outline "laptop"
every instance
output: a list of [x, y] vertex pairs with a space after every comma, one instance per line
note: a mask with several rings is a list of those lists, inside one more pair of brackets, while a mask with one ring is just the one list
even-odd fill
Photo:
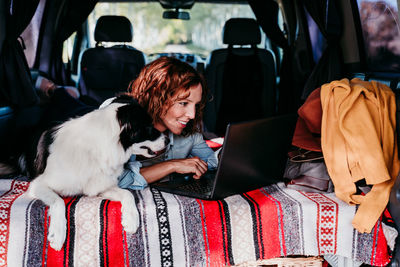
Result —
[[167, 179], [163, 179], [159, 182], [152, 183], [150, 186], [165, 192], [197, 198], [213, 200], [220, 199], [236, 194], [247, 192], [264, 186], [282, 181], [287, 159], [287, 153], [290, 146], [297, 118], [297, 114], [291, 114], [280, 116], [267, 118], [253, 121], [230, 124], [227, 127], [224, 142], [220, 156], [218, 167], [216, 170], [209, 170], [199, 179], [195, 179], [189, 174], [171, 174]]

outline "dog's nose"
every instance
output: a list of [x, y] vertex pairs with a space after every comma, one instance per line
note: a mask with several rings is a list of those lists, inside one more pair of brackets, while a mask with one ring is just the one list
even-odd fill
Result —
[[168, 136], [165, 136], [165, 141], [164, 139], [165, 145], [166, 147], [170, 142], [170, 140]]

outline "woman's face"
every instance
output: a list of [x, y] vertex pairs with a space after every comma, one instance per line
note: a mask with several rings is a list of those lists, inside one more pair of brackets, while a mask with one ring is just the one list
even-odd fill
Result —
[[168, 129], [174, 134], [180, 135], [188, 122], [195, 118], [196, 110], [196, 106], [201, 102], [202, 96], [202, 90], [201, 83], [197, 85], [192, 87], [187, 91], [181, 90], [173, 96], [173, 104], [169, 108], [165, 114], [161, 116], [161, 122], [154, 125], [155, 128], [160, 131], [163, 132]]

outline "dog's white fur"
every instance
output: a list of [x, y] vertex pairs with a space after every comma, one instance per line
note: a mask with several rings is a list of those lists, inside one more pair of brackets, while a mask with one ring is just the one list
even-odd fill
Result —
[[89, 113], [82, 117], [65, 122], [55, 133], [53, 142], [49, 147], [49, 155], [47, 159], [47, 165], [43, 173], [34, 179], [30, 184], [28, 194], [33, 197], [42, 200], [49, 208], [49, 213], [51, 220], [48, 235], [48, 239], [52, 248], [60, 250], [64, 244], [66, 233], [65, 205], [63, 200], [60, 196], [72, 196], [76, 195], [99, 196], [115, 201], [121, 201], [122, 224], [126, 232], [135, 232], [139, 225], [139, 216], [133, 195], [127, 190], [119, 188], [117, 184], [119, 175], [123, 172], [123, 166], [132, 154], [138, 154], [150, 157], [148, 150], [140, 147], [145, 146], [154, 151], [159, 151], [165, 147], [165, 135], [161, 136], [153, 142], [149, 141], [134, 144], [125, 151], [119, 142], [120, 126], [116, 118], [116, 109], [123, 105], [114, 103], [104, 108]]

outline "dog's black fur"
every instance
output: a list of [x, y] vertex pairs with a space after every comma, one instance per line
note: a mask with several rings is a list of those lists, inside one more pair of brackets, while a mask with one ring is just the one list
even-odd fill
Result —
[[32, 179], [43, 173], [46, 167], [47, 159], [49, 155], [49, 146], [53, 143], [54, 139], [54, 135], [58, 128], [56, 127], [51, 128], [51, 129], [44, 131], [41, 135], [39, 140], [30, 146], [30, 151], [26, 155], [26, 165], [28, 176]]
[[147, 113], [132, 97], [121, 95], [111, 102], [114, 103], [124, 103], [128, 104], [118, 108], [117, 113], [117, 118], [122, 130], [120, 134], [120, 141], [122, 145], [125, 150], [129, 147], [134, 143], [138, 143], [146, 140], [153, 141], [157, 139], [160, 135], [160, 132], [155, 129], [152, 124], [152, 119]]

